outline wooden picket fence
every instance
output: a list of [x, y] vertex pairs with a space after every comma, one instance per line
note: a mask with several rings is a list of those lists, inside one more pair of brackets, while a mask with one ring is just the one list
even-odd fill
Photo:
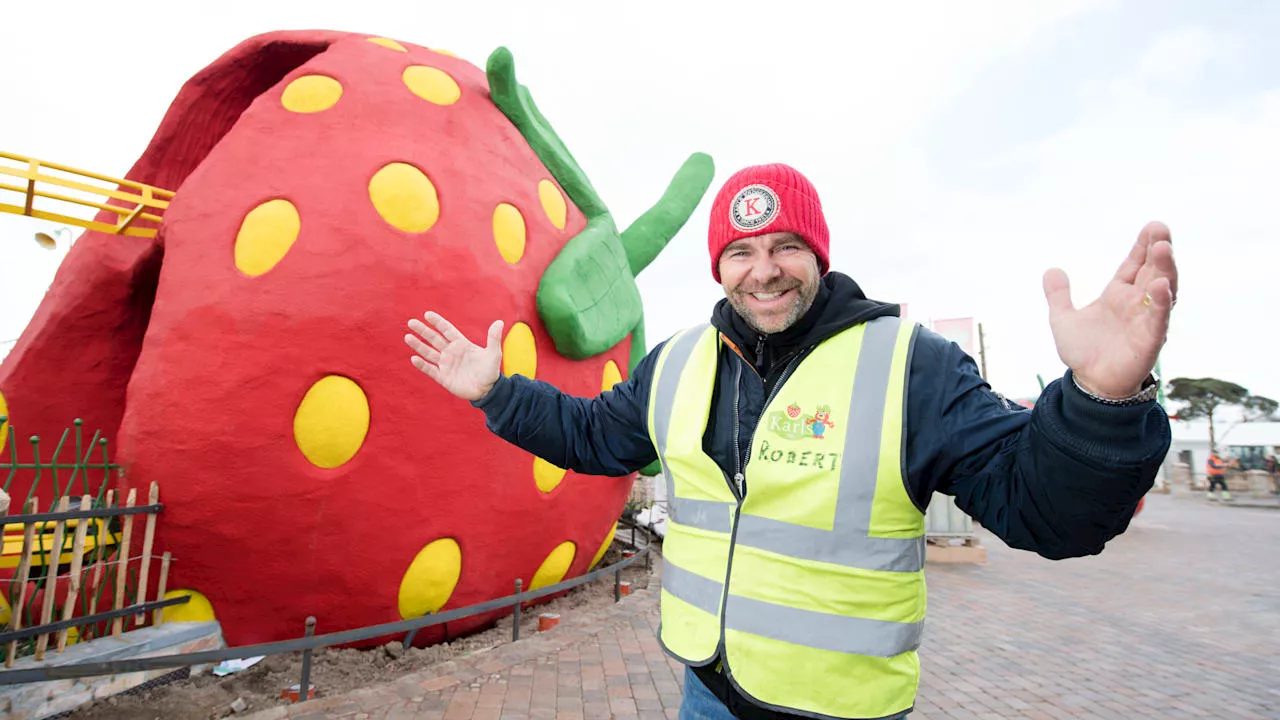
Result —
[[[157, 514], [161, 511], [159, 486], [152, 482], [145, 505], [138, 505], [138, 490], [132, 488], [122, 504], [113, 488], [121, 467], [109, 459], [108, 442], [98, 431], [84, 444], [82, 419], [63, 432], [51, 455], [41, 453], [40, 437], [32, 436], [28, 459], [19, 459], [17, 433], [7, 417], [0, 413], [0, 448], [8, 457], [0, 456], [0, 552], [0, 619], [0, 645], [8, 668], [20, 657], [32, 656], [42, 662], [51, 643], [59, 653], [70, 643], [122, 633], [148, 623], [160, 625], [162, 608], [187, 601], [187, 597], [162, 600], [169, 577], [170, 553], [161, 556], [155, 600], [148, 601], [146, 596], [152, 568]], [[60, 589], [65, 588], [68, 596], [54, 616]], [[10, 499], [9, 492], [26, 488], [26, 498]], [[139, 529], [142, 535], [141, 552], [137, 553]], [[53, 498], [42, 506], [41, 496]]]
[[[116, 502], [115, 491], [107, 490], [104, 503], [87, 494], [79, 497], [72, 509], [73, 497], [65, 495], [50, 503], [42, 515], [38, 497], [29, 497], [21, 514], [0, 514], [4, 543], [0, 567], [17, 567], [8, 594], [8, 627], [0, 633], [0, 647], [7, 641], [5, 667], [11, 667], [18, 656], [32, 655], [41, 662], [52, 643], [60, 654], [70, 641], [123, 633], [131, 623], [134, 629], [146, 625], [148, 613], [154, 626], [162, 623], [162, 611], [146, 597], [153, 562], [152, 551], [159, 508], [159, 485], [152, 482], [146, 505], [137, 505], [137, 489], [130, 489], [123, 505]], [[155, 601], [164, 597], [171, 558], [167, 552], [161, 558]], [[59, 618], [55, 616], [55, 602], [61, 583], [69, 583]], [[136, 526], [141, 521], [141, 554], [131, 557], [137, 547]], [[37, 608], [28, 603], [43, 590], [43, 599]], [[110, 609], [98, 611], [105, 598]]]
[[[29, 448], [19, 446], [18, 434], [0, 402], [0, 576], [0, 650], [8, 667], [19, 657], [33, 656], [41, 661], [52, 642], [58, 653], [71, 643], [123, 632], [131, 622], [135, 628], [147, 623], [146, 613], [186, 601], [186, 597], [162, 601], [170, 560], [167, 554], [161, 559], [156, 600], [147, 602], [157, 515], [161, 510], [158, 485], [152, 483], [145, 505], [138, 505], [138, 490], [130, 490], [123, 502], [114, 490], [123, 476], [121, 467], [110, 459], [109, 442], [99, 429], [86, 442], [84, 421], [77, 419], [57, 437], [51, 453], [39, 435], [29, 436]], [[55, 614], [56, 600], [65, 588], [65, 600]], [[162, 618], [156, 611], [152, 622], [158, 624]], [[137, 534], [142, 534], [140, 554]]]

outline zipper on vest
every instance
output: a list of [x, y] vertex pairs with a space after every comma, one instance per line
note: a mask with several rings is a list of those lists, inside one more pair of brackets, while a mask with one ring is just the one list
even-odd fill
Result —
[[737, 499], [731, 527], [730, 546], [728, 556], [721, 600], [720, 627], [717, 655], [724, 671], [728, 673], [725, 639], [726, 626], [725, 621], [736, 539], [741, 510], [745, 494], [745, 478], [742, 465], [743, 457], [739, 451], [740, 417], [740, 390], [743, 365], [748, 365], [743, 357], [739, 356], [739, 362], [735, 364], [735, 383], [733, 407], [733, 439], [735, 459], [735, 473], [730, 487]]
[[[724, 669], [727, 681], [732, 675], [726, 652], [726, 627], [727, 607], [730, 590], [733, 563], [736, 549], [736, 539], [743, 502], [743, 495], [739, 495], [732, 522], [730, 544], [721, 603], [720, 620], [720, 633], [717, 654]], [[741, 365], [746, 364], [741, 357], [742, 362], [737, 366], [734, 407], [734, 433], [735, 459], [738, 464], [734, 479], [745, 488], [745, 467], [750, 458], [739, 453], [738, 429], [739, 425], [739, 410], [738, 395], [740, 391]], [[772, 401], [800, 358], [807, 353], [799, 351], [784, 371], [761, 409], [762, 414]], [[754, 444], [754, 435], [760, 424], [758, 420], [752, 432], [751, 443]], [[749, 456], [751, 444], [747, 448]]]
[[730, 588], [730, 582], [736, 546], [736, 539], [742, 506], [740, 501], [736, 507], [731, 529], [730, 547], [721, 602], [720, 621], [720, 635], [717, 650], [717, 655], [727, 678], [730, 672], [730, 668], [726, 652], [726, 628], [727, 606]]
[[[761, 420], [764, 413], [775, 398], [789, 376], [794, 370], [800, 359], [811, 351], [812, 346], [794, 355], [775, 384], [773, 389], [769, 394], [761, 409]], [[745, 468], [749, 461], [750, 450], [754, 443], [754, 437], [760, 424], [758, 420], [751, 434], [751, 440], [747, 449], [747, 454], [738, 454], [739, 466], [739, 475], [743, 475], [745, 481]], [[735, 405], [735, 422], [736, 420], [736, 403]], [[735, 442], [737, 436], [735, 428]]]
[[735, 494], [740, 503], [745, 496], [745, 479], [742, 469], [739, 437], [740, 431], [739, 407], [740, 401], [740, 388], [743, 362], [735, 363], [735, 382], [733, 408], [734, 421], [733, 432], [733, 438], [735, 461], [735, 473], [733, 477], [733, 484], [736, 490]]

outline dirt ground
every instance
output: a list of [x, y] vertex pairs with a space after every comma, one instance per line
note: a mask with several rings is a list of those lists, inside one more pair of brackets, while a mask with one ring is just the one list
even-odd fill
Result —
[[[232, 705], [239, 698], [247, 704], [240, 712], [258, 711], [289, 702], [279, 696], [282, 689], [300, 683], [302, 654], [268, 656], [252, 667], [223, 677], [207, 674], [174, 681], [152, 689], [114, 696], [81, 708], [66, 717], [76, 720], [205, 720], [234, 716]], [[321, 649], [312, 653], [311, 681], [319, 697], [335, 695], [369, 685], [389, 681], [457, 657], [511, 642], [512, 618], [508, 615], [487, 630], [428, 648], [404, 648], [399, 641], [372, 650]], [[569, 611], [613, 602], [613, 582], [606, 577], [573, 589], [565, 595], [522, 614], [521, 638], [536, 635], [538, 613]], [[651, 577], [640, 562], [623, 570], [623, 580], [630, 580], [634, 589], [647, 588]], [[622, 549], [616, 542], [599, 565], [606, 566], [622, 559]]]

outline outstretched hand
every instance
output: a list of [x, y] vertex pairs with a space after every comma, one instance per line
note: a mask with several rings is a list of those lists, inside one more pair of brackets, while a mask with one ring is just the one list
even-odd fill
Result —
[[1072, 303], [1068, 278], [1062, 270], [1054, 268], [1045, 273], [1043, 284], [1049, 307], [1050, 323], [1060, 358], [1072, 370], [1077, 382], [1088, 391], [1105, 398], [1120, 399], [1137, 394], [1151, 371], [1166, 340], [1171, 312], [1177, 296], [1177, 271], [1174, 261], [1169, 229], [1160, 222], [1151, 222], [1144, 227], [1130, 253], [1098, 299], [1078, 310]]
[[471, 342], [452, 324], [433, 311], [424, 314], [425, 322], [412, 318], [407, 324], [413, 332], [405, 335], [405, 342], [415, 353], [411, 358], [412, 364], [455, 396], [471, 401], [479, 400], [493, 387], [499, 377], [502, 357], [501, 342], [503, 323], [497, 320], [489, 327], [486, 347], [481, 347]]

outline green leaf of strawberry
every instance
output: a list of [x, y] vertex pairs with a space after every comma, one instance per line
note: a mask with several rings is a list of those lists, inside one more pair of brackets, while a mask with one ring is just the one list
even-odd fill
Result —
[[589, 219], [584, 230], [568, 241], [542, 276], [537, 295], [539, 313], [561, 354], [576, 360], [587, 358], [603, 352], [614, 346], [643, 321], [641, 299], [620, 238], [610, 218], [603, 215]]

